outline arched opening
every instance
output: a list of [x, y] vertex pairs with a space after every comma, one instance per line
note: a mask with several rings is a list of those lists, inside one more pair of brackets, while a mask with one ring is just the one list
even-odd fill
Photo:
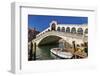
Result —
[[65, 27], [62, 27], [62, 32], [65, 32]]
[[71, 30], [71, 33], [75, 34], [76, 32], [76, 28], [74, 26]]
[[57, 27], [57, 31], [60, 31], [60, 27]]
[[83, 35], [83, 29], [82, 28], [78, 28], [77, 33], [81, 35]]
[[[56, 45], [56, 44], [59, 45], [59, 47], [63, 47], [64, 46], [64, 47], [68, 47], [68, 48], [71, 47], [71, 44], [69, 42], [66, 42], [62, 37], [52, 35], [45, 37], [39, 41], [38, 46], [43, 46], [43, 45]], [[62, 40], [64, 40], [62, 41]], [[62, 45], [64, 45], [62, 46]]]
[[50, 31], [50, 29], [47, 30]]
[[70, 27], [67, 27], [66, 30], [67, 33], [70, 33]]
[[88, 34], [88, 28], [85, 29], [85, 34]]
[[50, 29], [55, 31], [56, 29], [56, 24], [54, 23], [52, 23], [51, 27], [52, 28]]
[[62, 40], [62, 38], [58, 36], [51, 35], [46, 37], [45, 37], [39, 41], [38, 46], [44, 45], [57, 44], [58, 43], [61, 38]]

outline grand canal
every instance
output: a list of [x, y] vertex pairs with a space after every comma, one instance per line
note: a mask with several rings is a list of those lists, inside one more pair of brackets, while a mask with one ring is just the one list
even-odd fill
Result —
[[63, 48], [63, 46], [64, 48], [63, 43], [59, 43], [57, 44], [47, 45], [36, 47], [36, 60], [47, 60], [56, 59], [60, 59], [60, 58], [51, 53], [50, 50], [52, 48], [59, 48], [57, 47]]

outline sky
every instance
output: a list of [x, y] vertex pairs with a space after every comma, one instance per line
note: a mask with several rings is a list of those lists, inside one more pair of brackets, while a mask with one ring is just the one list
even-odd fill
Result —
[[40, 31], [40, 32], [49, 27], [49, 24], [53, 21], [57, 21], [57, 24], [88, 24], [88, 17], [84, 17], [72, 16], [57, 16], [43, 15], [28, 15], [28, 27], [30, 28], [34, 28], [38, 31]]

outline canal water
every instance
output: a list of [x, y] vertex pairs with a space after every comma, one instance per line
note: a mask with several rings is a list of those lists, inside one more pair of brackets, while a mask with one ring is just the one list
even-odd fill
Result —
[[50, 52], [50, 49], [55, 48], [59, 48], [57, 47], [63, 48], [63, 46], [64, 48], [63, 43], [58, 43], [60, 44], [47, 45], [42, 46], [38, 47], [36, 47], [36, 60], [48, 60], [57, 59], [61, 59]]

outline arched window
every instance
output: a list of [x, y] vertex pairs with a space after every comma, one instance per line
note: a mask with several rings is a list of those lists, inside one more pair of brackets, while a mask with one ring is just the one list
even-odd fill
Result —
[[76, 28], [74, 27], [70, 30], [72, 31], [70, 32], [75, 34], [76, 32]]
[[60, 27], [57, 27], [57, 31], [60, 31]]
[[88, 34], [88, 28], [85, 29], [85, 34]]
[[65, 32], [65, 27], [62, 27], [62, 32]]
[[70, 33], [70, 27], [67, 27], [66, 30], [67, 33]]
[[47, 30], [50, 31], [50, 29]]
[[56, 24], [54, 23], [52, 23], [51, 28], [51, 30], [56, 30]]
[[83, 29], [82, 28], [78, 28], [77, 33], [83, 35]]

